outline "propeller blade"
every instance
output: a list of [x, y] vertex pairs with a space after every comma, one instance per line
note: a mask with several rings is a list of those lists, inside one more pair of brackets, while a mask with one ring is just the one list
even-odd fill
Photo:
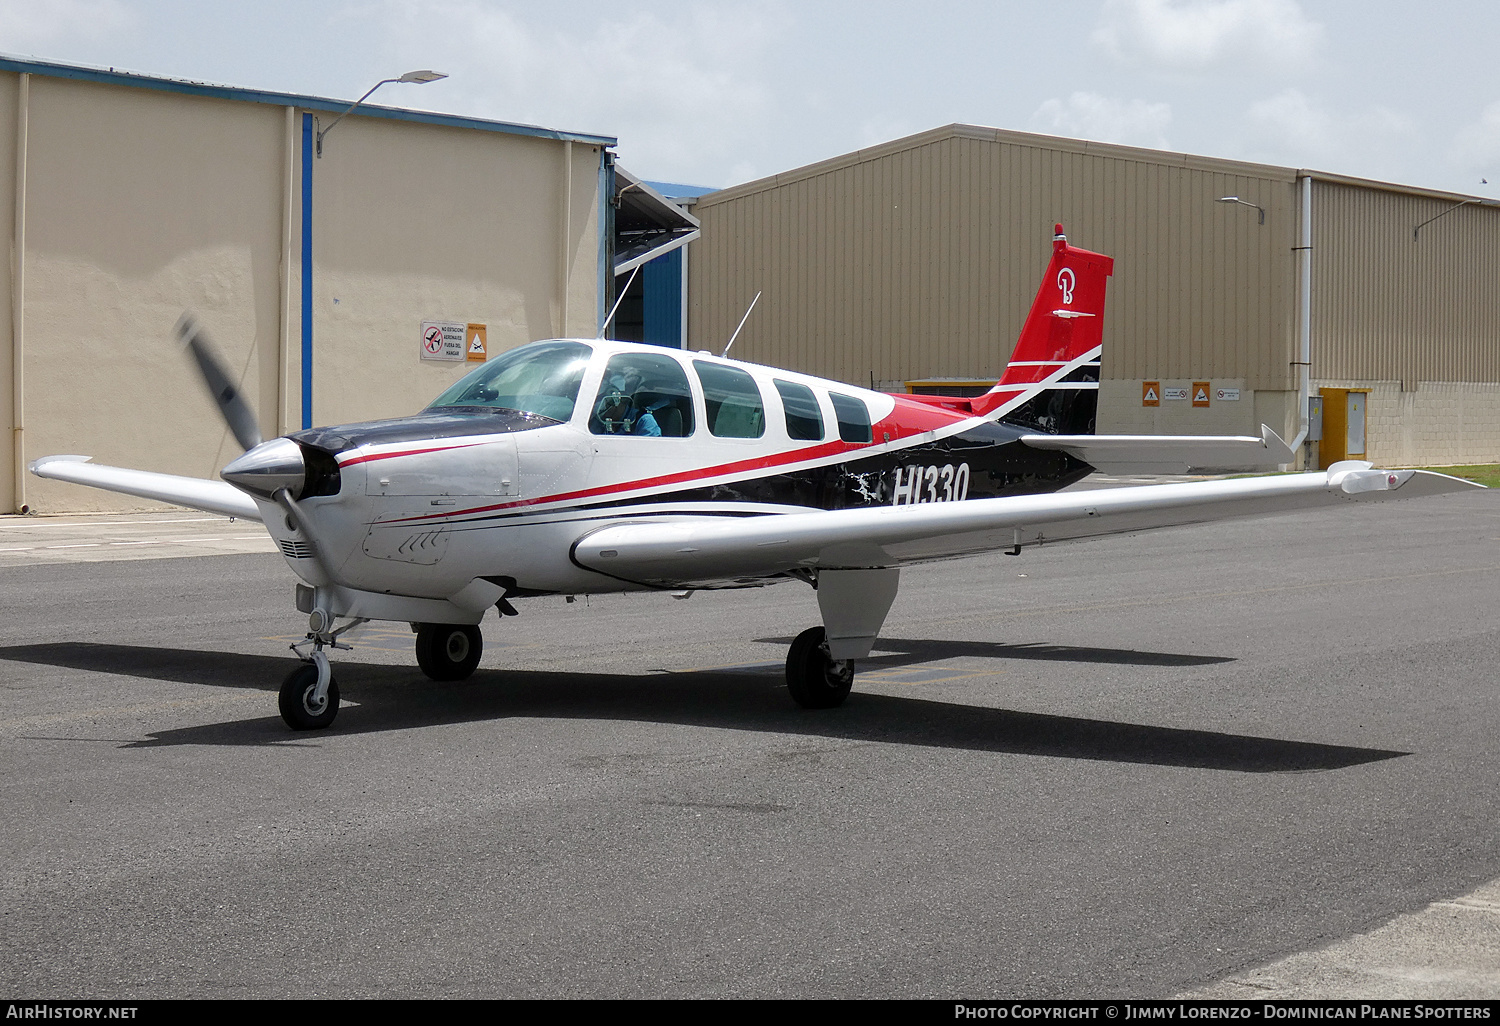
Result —
[[224, 367], [202, 329], [191, 315], [185, 313], [176, 326], [177, 338], [187, 345], [198, 367], [201, 377], [230, 429], [241, 447], [248, 451], [261, 443], [262, 438], [254, 412]]

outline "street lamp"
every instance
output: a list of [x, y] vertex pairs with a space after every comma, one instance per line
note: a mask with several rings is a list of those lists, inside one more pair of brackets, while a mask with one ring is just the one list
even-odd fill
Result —
[[1226, 203], [1233, 203], [1247, 206], [1255, 208], [1259, 213], [1259, 224], [1263, 225], [1265, 221], [1265, 209], [1258, 204], [1244, 200], [1237, 196], [1227, 196], [1218, 198], [1217, 202]]
[[401, 83], [424, 84], [446, 78], [448, 74], [427, 70], [416, 70], [395, 78], [384, 79], [378, 82], [327, 126], [316, 134], [316, 156], [321, 158], [324, 136], [340, 121], [359, 106], [382, 85], [392, 83]]

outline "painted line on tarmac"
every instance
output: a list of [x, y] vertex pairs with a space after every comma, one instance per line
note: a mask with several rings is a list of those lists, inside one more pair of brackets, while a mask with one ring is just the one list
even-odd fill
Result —
[[[73, 721], [106, 718], [121, 719], [152, 713], [208, 708], [221, 705], [254, 703], [264, 705], [274, 690], [268, 689], [245, 693], [193, 699], [180, 699], [112, 707], [101, 707], [57, 713], [18, 717], [0, 721], [0, 729], [5, 731]], [[341, 708], [356, 708], [360, 704], [344, 698], [340, 704]]]
[[270, 691], [256, 691], [251, 694], [222, 695], [209, 698], [185, 699], [111, 707], [101, 707], [50, 714], [26, 716], [0, 721], [0, 731], [86, 719], [128, 717], [140, 714], [176, 710], [202, 708], [226, 704], [255, 702], [264, 703]]

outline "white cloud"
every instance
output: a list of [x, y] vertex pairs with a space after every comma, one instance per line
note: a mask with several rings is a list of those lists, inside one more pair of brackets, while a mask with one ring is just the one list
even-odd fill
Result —
[[877, 115], [865, 119], [859, 126], [855, 137], [859, 148], [865, 148], [915, 134], [925, 128], [937, 127], [933, 125], [926, 125], [919, 129], [907, 118], [887, 115]]
[[1161, 149], [1167, 148], [1166, 132], [1172, 117], [1170, 105], [1163, 103], [1147, 103], [1141, 100], [1124, 101], [1090, 92], [1078, 91], [1071, 94], [1066, 101], [1056, 98], [1045, 101], [1030, 118], [1031, 129], [1042, 133]]
[[1496, 171], [1500, 171], [1500, 100], [1487, 106], [1482, 112], [1478, 120], [1466, 125], [1457, 132], [1452, 148], [1452, 160], [1462, 171], [1470, 173], [1477, 178], [1484, 177], [1494, 181], [1500, 181]]
[[36, 47], [56, 44], [60, 41], [79, 38], [100, 39], [125, 28], [132, 23], [131, 12], [118, 0], [0, 0], [0, 52], [27, 52]]
[[1398, 180], [1411, 174], [1411, 154], [1421, 148], [1418, 144], [1418, 126], [1408, 116], [1379, 105], [1351, 112], [1332, 113], [1295, 89], [1291, 88], [1251, 105], [1246, 114], [1247, 135], [1244, 157], [1283, 165], [1341, 171], [1360, 176]]
[[1091, 40], [1106, 52], [1128, 64], [1197, 71], [1228, 65], [1299, 65], [1310, 60], [1322, 36], [1322, 26], [1308, 19], [1296, 0], [1106, 0]]
[[620, 137], [622, 162], [648, 176], [711, 185], [769, 119], [770, 89], [759, 77], [763, 51], [774, 39], [770, 15], [760, 10], [700, 7], [674, 20], [628, 10], [551, 24], [524, 5], [506, 9], [472, 0], [436, 0], [427, 3], [385, 2], [365, 7], [360, 16], [379, 18], [391, 49], [415, 66], [432, 66], [451, 73], [448, 82], [423, 88], [445, 93], [401, 95], [401, 104], [433, 103], [481, 116]]

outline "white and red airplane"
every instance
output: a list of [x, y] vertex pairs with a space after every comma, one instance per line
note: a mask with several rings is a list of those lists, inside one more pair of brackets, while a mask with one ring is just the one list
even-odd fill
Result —
[[602, 339], [541, 340], [506, 352], [462, 378], [416, 416], [309, 430], [262, 442], [252, 413], [190, 319], [178, 326], [245, 453], [210, 481], [94, 465], [84, 456], [47, 456], [30, 464], [34, 474], [262, 522], [297, 577], [296, 606], [311, 617], [299, 664], [280, 688], [280, 711], [292, 729], [326, 728], [336, 716], [340, 697], [326, 655], [347, 629], [373, 619], [410, 622], [421, 669], [436, 681], [466, 679], [481, 659], [480, 622], [490, 609], [516, 616], [512, 600], [543, 595], [749, 587], [795, 579], [815, 587], [823, 622], [796, 637], [785, 664], [789, 693], [803, 707], [835, 707], [851, 690], [855, 660], [868, 656], [895, 597], [902, 565], [993, 550], [1244, 516], [1403, 496], [1423, 496], [1478, 486], [1434, 473], [1342, 462], [1324, 472], [1062, 492], [1097, 468], [1184, 472], [1191, 466], [1284, 466], [1294, 454], [1268, 427], [1260, 437], [1102, 436], [1093, 433], [1106, 285], [1113, 259], [1069, 245], [1059, 225], [1046, 274], [1009, 363], [995, 388], [973, 399], [888, 394], [712, 355]]

